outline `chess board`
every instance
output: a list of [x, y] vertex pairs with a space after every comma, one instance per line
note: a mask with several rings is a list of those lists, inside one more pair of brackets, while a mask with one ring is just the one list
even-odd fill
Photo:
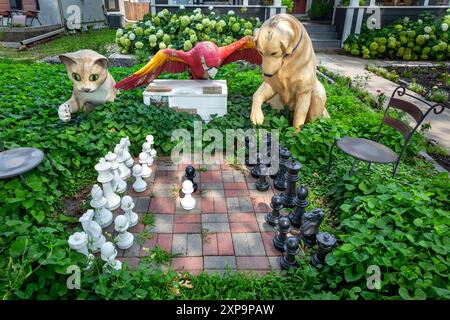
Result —
[[[265, 222], [264, 215], [271, 210], [269, 206], [272, 196], [281, 193], [271, 186], [267, 192], [260, 192], [255, 189], [255, 180], [245, 166], [239, 167], [231, 166], [225, 163], [210, 165], [193, 165], [196, 170], [195, 180], [198, 184], [198, 191], [192, 195], [196, 200], [196, 207], [189, 211], [183, 209], [180, 204], [180, 191], [186, 166], [185, 164], [175, 165], [166, 157], [160, 157], [151, 167], [153, 172], [150, 178], [146, 179], [148, 187], [144, 192], [135, 193], [130, 185], [127, 192], [135, 202], [135, 211], [139, 216], [139, 224], [128, 230], [136, 236], [132, 247], [126, 250], [118, 250], [118, 259], [127, 262], [132, 267], [139, 265], [139, 260], [148, 255], [150, 250], [157, 245], [169, 252], [178, 255], [171, 260], [171, 267], [178, 271], [185, 271], [197, 274], [203, 271], [222, 274], [227, 267], [232, 271], [252, 271], [258, 273], [265, 273], [273, 269], [279, 270], [278, 258], [282, 254], [276, 250], [272, 243], [274, 228]], [[136, 237], [145, 227], [151, 233], [151, 237], [142, 246], [137, 242]], [[144, 226], [141, 221], [142, 216], [148, 212], [155, 216], [155, 226]], [[113, 225], [104, 230], [114, 234]], [[121, 209], [113, 211], [114, 216], [121, 214]]]

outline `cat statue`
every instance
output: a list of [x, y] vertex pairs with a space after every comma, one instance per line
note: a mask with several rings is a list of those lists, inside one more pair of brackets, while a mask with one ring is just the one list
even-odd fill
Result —
[[60, 55], [59, 59], [65, 64], [69, 78], [73, 84], [73, 93], [71, 98], [63, 104], [59, 106], [58, 113], [60, 119], [66, 122], [71, 119], [71, 114], [81, 110], [88, 112], [92, 111], [94, 106], [108, 102], [113, 102], [116, 96], [115, 81], [107, 69], [108, 65], [107, 58], [92, 50], [81, 50], [74, 52]]

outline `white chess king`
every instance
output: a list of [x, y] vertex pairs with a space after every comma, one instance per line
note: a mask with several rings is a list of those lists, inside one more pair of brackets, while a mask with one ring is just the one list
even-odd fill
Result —
[[113, 220], [113, 216], [112, 212], [108, 210], [105, 206], [106, 206], [106, 199], [103, 195], [102, 189], [96, 184], [91, 188], [91, 195], [92, 199], [90, 202], [91, 207], [94, 208], [95, 213], [94, 220], [99, 224], [101, 228], [106, 228], [111, 224]]
[[189, 180], [185, 180], [182, 185], [182, 192], [183, 192], [185, 196], [181, 199], [181, 206], [186, 210], [193, 210], [196, 204], [196, 200], [192, 197], [193, 189], [193, 185], [191, 181]]

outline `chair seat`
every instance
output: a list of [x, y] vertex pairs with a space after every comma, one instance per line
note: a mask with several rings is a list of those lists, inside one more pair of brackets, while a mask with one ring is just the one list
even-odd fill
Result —
[[345, 137], [338, 140], [336, 144], [338, 148], [347, 154], [357, 159], [368, 162], [379, 163], [393, 163], [397, 161], [398, 157], [396, 153], [392, 150], [384, 145], [368, 139], [360, 138]]

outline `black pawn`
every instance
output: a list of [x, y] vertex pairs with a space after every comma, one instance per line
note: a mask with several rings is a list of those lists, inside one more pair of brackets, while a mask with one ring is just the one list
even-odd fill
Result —
[[283, 208], [281, 196], [275, 195], [273, 196], [272, 197], [270, 206], [273, 210], [265, 215], [265, 220], [269, 225], [276, 226], [278, 223], [280, 216], [280, 210]]
[[196, 192], [198, 187], [197, 183], [194, 180], [195, 176], [196, 178], [196, 173], [194, 167], [192, 166], [187, 166], [185, 170], [185, 175], [186, 179], [191, 181], [193, 184], [193, 188], [194, 192]]
[[285, 191], [281, 195], [283, 200], [283, 204], [285, 208], [292, 208], [295, 206], [294, 201], [296, 194], [296, 182], [300, 179], [299, 172], [301, 168], [301, 164], [295, 159], [290, 159], [292, 160], [287, 161], [285, 166], [287, 171], [286, 173], [287, 187]]
[[261, 157], [259, 153], [258, 153], [256, 158], [257, 162], [255, 166], [251, 169], [251, 174], [253, 178], [258, 179], [259, 179], [260, 175], [260, 173]]
[[317, 252], [311, 259], [310, 263], [315, 267], [320, 268], [322, 268], [325, 263], [325, 259], [327, 254], [335, 247], [336, 243], [336, 238], [332, 235], [328, 233], [324, 232], [320, 232], [317, 236], [318, 251]]
[[277, 227], [276, 226], [277, 230], [273, 239], [273, 243], [276, 249], [277, 249], [282, 252], [284, 252], [284, 245], [286, 241], [287, 237], [287, 234], [290, 232], [291, 228], [290, 221], [288, 217], [280, 217], [279, 220]]
[[298, 264], [296, 259], [296, 255], [298, 255], [300, 251], [299, 241], [298, 241], [297, 237], [289, 237], [286, 241], [284, 247], [285, 251], [284, 255], [280, 258], [280, 265], [283, 270], [295, 269], [298, 268]]
[[261, 192], [267, 191], [268, 190], [270, 186], [267, 180], [267, 176], [268, 166], [264, 164], [260, 164], [259, 169], [260, 167], [260, 174], [259, 179], [256, 183], [256, 189]]
[[279, 170], [275, 178], [274, 179], [274, 187], [278, 190], [282, 191], [286, 190], [287, 186], [286, 175], [286, 163], [289, 159], [291, 157], [291, 153], [288, 148], [282, 147], [280, 149], [280, 155]]
[[301, 220], [306, 211], [306, 207], [310, 204], [309, 203], [307, 199], [308, 194], [308, 190], [306, 186], [302, 185], [297, 189], [297, 193], [294, 202], [295, 207], [293, 211], [289, 214], [289, 218], [291, 222], [291, 225], [296, 228], [300, 228], [301, 224], [302, 224], [302, 220]]
[[245, 138], [245, 145], [246, 149], [245, 156], [245, 164], [248, 168], [252, 168], [255, 167], [255, 163], [252, 163], [250, 160], [250, 156], [251, 152], [253, 152], [255, 145], [253, 141], [250, 141], [250, 139], [247, 135]]
[[301, 219], [302, 223], [300, 229], [299, 237], [301, 237], [306, 247], [313, 247], [316, 243], [316, 236], [319, 232], [320, 225], [322, 222], [325, 214], [322, 209], [318, 208], [308, 212], [303, 215]]

